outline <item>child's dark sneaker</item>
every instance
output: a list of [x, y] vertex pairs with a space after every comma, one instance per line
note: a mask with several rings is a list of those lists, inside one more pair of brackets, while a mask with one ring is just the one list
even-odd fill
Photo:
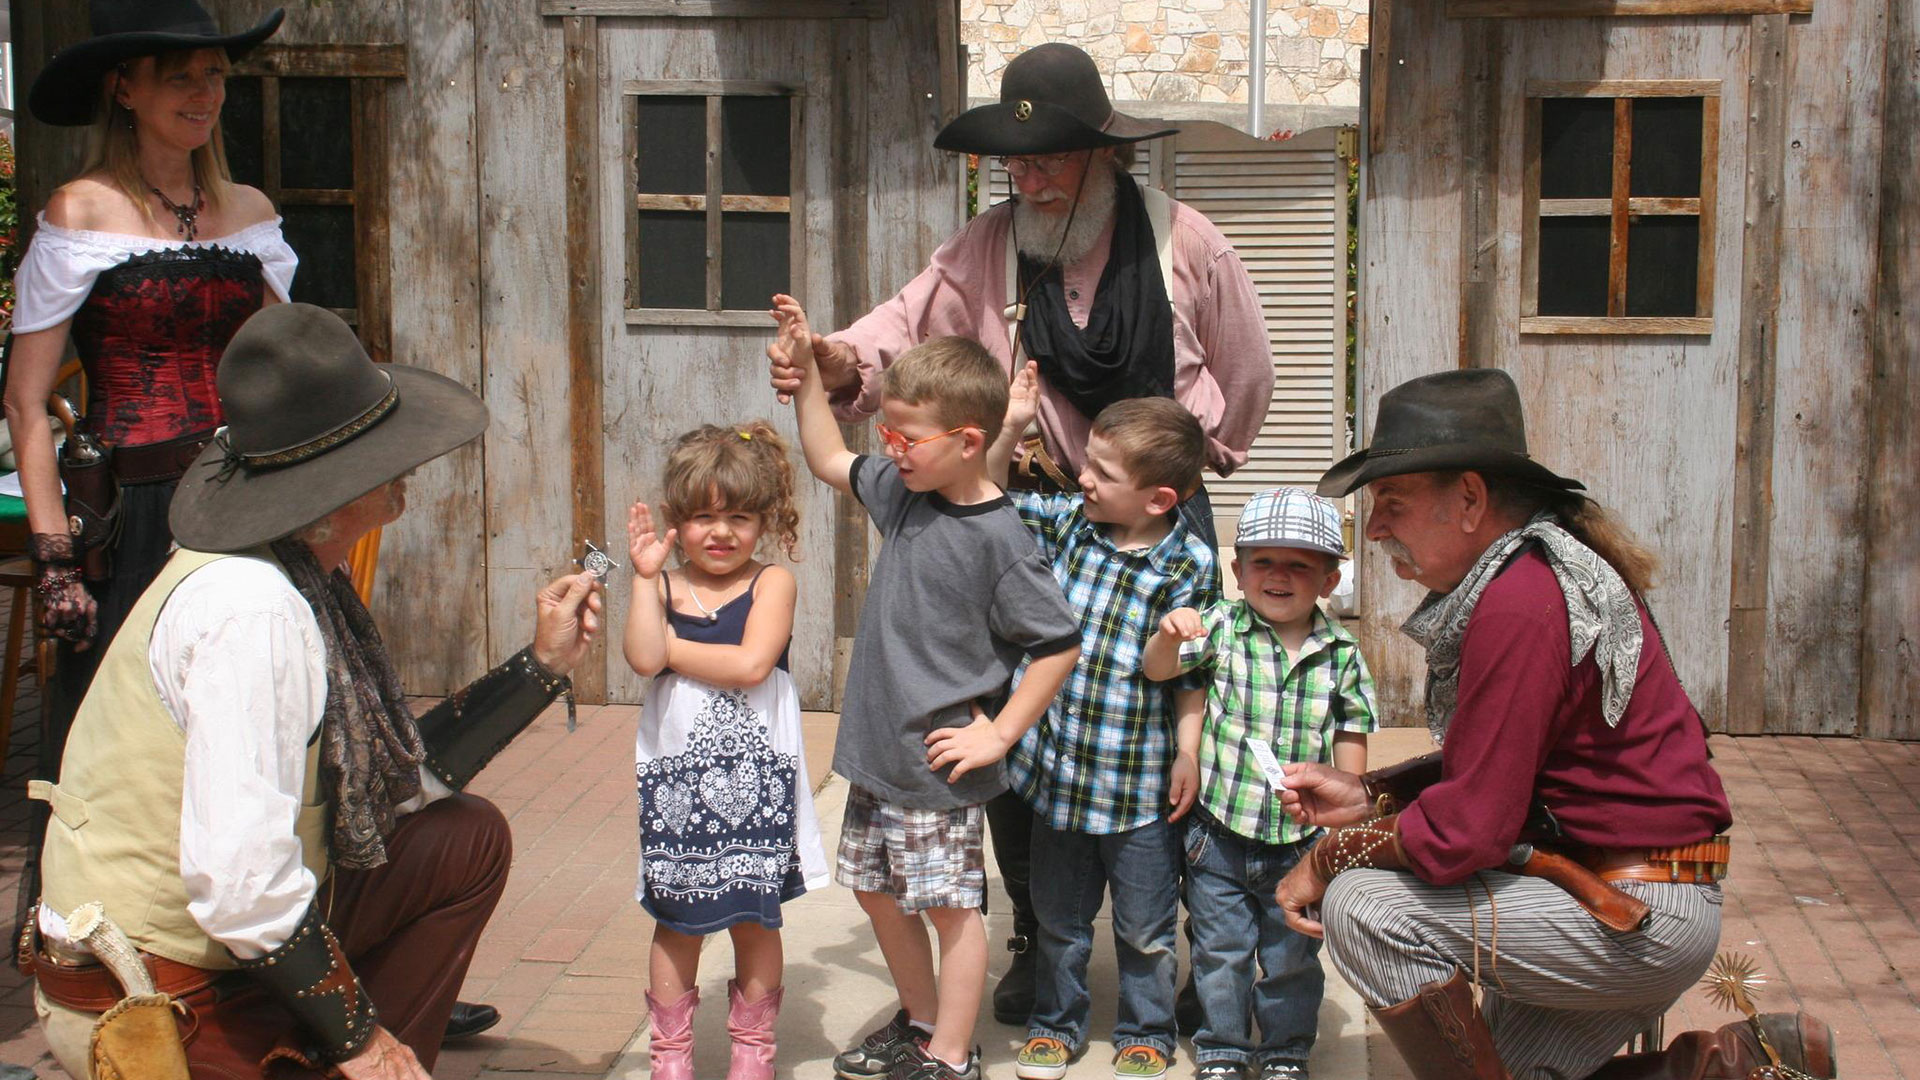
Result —
[[860, 1043], [833, 1058], [834, 1072], [843, 1080], [876, 1080], [889, 1074], [895, 1061], [909, 1047], [923, 1046], [929, 1037], [925, 1032], [913, 1026], [907, 1011], [901, 1008], [887, 1024], [867, 1035]]
[[1134, 1044], [1121, 1047], [1115, 1055], [1112, 1074], [1115, 1080], [1160, 1080], [1167, 1074], [1170, 1064], [1169, 1056], [1155, 1046], [1144, 1044]]
[[1073, 1055], [1071, 1050], [1062, 1040], [1047, 1036], [1035, 1036], [1029, 1038], [1015, 1058], [1015, 1075], [1022, 1080], [1061, 1080], [1066, 1074]]
[[1282, 1059], [1271, 1059], [1261, 1064], [1259, 1080], [1308, 1080], [1308, 1071], [1305, 1063]]
[[888, 1080], [982, 1080], [983, 1074], [979, 1060], [979, 1051], [976, 1047], [969, 1055], [964, 1069], [957, 1069], [928, 1053], [924, 1043], [914, 1042], [903, 1049], [895, 1060]]
[[1197, 1080], [1246, 1080], [1246, 1069], [1242, 1063], [1230, 1061], [1212, 1061], [1198, 1064], [1196, 1072]]

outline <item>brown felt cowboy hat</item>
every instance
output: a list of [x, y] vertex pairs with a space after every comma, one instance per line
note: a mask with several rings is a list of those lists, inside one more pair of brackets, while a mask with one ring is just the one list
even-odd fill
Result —
[[63, 127], [90, 124], [99, 100], [102, 77], [116, 66], [132, 59], [183, 50], [221, 48], [235, 61], [277, 31], [285, 14], [277, 7], [253, 27], [240, 33], [222, 34], [208, 12], [195, 0], [92, 0], [90, 8], [91, 37], [67, 47], [51, 58], [35, 80], [28, 97], [29, 111], [42, 122]]
[[934, 139], [935, 148], [963, 153], [1005, 156], [1048, 154], [1121, 145], [1173, 134], [1179, 130], [1145, 122], [1114, 111], [1095, 62], [1084, 50], [1062, 43], [1046, 43], [1032, 48], [1009, 61], [1002, 76], [1000, 102], [970, 109], [946, 125]]
[[488, 425], [485, 403], [459, 383], [420, 368], [372, 362], [349, 326], [331, 312], [309, 304], [271, 304], [247, 320], [228, 345], [218, 369], [217, 386], [227, 423], [181, 478], [168, 515], [175, 538], [185, 548], [220, 553], [251, 549], [293, 533], [409, 471], [479, 437]]
[[1464, 470], [1511, 475], [1542, 486], [1566, 490], [1584, 490], [1583, 483], [1553, 473], [1528, 455], [1520, 397], [1511, 376], [1499, 369], [1467, 369], [1419, 377], [1388, 390], [1379, 401], [1371, 444], [1337, 463], [1324, 474], [1316, 490], [1324, 497], [1339, 497], [1382, 477], [1424, 472]]

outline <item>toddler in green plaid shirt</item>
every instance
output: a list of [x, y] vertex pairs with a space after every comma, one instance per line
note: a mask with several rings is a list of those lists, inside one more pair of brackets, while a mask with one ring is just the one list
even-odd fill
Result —
[[[1183, 717], [1178, 739], [1181, 759], [1198, 758], [1199, 798], [1186, 823], [1187, 905], [1192, 919], [1194, 981], [1205, 1018], [1193, 1039], [1200, 1080], [1246, 1080], [1248, 1068], [1258, 1066], [1260, 1080], [1305, 1080], [1325, 980], [1317, 958], [1320, 941], [1289, 930], [1274, 895], [1279, 881], [1309, 847], [1316, 834], [1291, 822], [1278, 802], [1279, 765], [1316, 760], [1353, 773], [1365, 770], [1366, 736], [1375, 726], [1372, 680], [1353, 636], [1318, 607], [1338, 583], [1344, 552], [1338, 506], [1301, 489], [1279, 488], [1256, 493], [1242, 510], [1231, 564], [1244, 598], [1168, 613], [1144, 650], [1145, 675], [1165, 680], [1196, 669], [1211, 674], [1204, 714], [1199, 720]], [[1249, 1016], [1260, 1024], [1257, 1043]]]

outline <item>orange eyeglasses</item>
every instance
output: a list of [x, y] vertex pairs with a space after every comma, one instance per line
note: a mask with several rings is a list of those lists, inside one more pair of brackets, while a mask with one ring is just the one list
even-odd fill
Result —
[[975, 425], [962, 425], [938, 434], [916, 439], [910, 439], [883, 423], [876, 422], [876, 429], [885, 447], [892, 452], [903, 455], [918, 446], [936, 441], [970, 429], [974, 429]]

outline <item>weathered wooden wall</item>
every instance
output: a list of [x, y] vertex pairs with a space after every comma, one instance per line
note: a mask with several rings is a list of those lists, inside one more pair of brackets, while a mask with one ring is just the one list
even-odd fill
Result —
[[[1916, 545], [1890, 510], [1885, 475], [1913, 480], [1915, 457], [1911, 428], [1912, 319], [1899, 310], [1913, 275], [1912, 170], [1881, 165], [1900, 106], [1912, 117], [1913, 16], [1895, 17], [1892, 47], [1886, 0], [1820, 0], [1812, 17], [1449, 19], [1438, 5], [1391, 4], [1384, 106], [1365, 167], [1360, 388], [1366, 423], [1383, 391], [1413, 376], [1456, 366], [1501, 366], [1520, 383], [1536, 458], [1579, 479], [1658, 551], [1665, 565], [1652, 600], [1685, 683], [1711, 724], [1733, 730], [1916, 736], [1913, 665]], [[1720, 79], [1721, 93], [1712, 335], [1705, 336], [1555, 336], [1519, 334], [1525, 86], [1529, 79]], [[1419, 597], [1374, 551], [1362, 549], [1360, 633], [1396, 720], [1417, 723], [1421, 659], [1392, 629]]]
[[[804, 85], [803, 160], [808, 261], [792, 283], [824, 329], [848, 321], [902, 285], [961, 220], [959, 160], [931, 150], [932, 134], [962, 106], [956, 6], [951, 0], [809, 8], [809, 18], [552, 17], [533, 3], [339, 1], [291, 8], [276, 43], [404, 44], [409, 76], [388, 89], [393, 359], [444, 373], [483, 394], [493, 414], [485, 440], [422, 468], [410, 484], [410, 513], [385, 532], [374, 605], [410, 690], [431, 695], [454, 689], [529, 640], [535, 588], [570, 569], [587, 534], [624, 560], [626, 507], [635, 497], [655, 498], [667, 442], [695, 424], [769, 417], [791, 437], [791, 415], [766, 389], [764, 347], [771, 329], [628, 327], [623, 320], [625, 253], [622, 84], [628, 79], [772, 79]], [[827, 491], [806, 477], [795, 447], [804, 522], [794, 669], [808, 705], [831, 703], [836, 636], [849, 635], [866, 553], [864, 515], [838, 513]], [[85, 35], [84, 6], [39, 0], [13, 4], [23, 89], [51, 49]], [[78, 138], [22, 120], [20, 182], [23, 206], [36, 207], [75, 167]], [[608, 599], [609, 633], [575, 682], [585, 699], [637, 700], [644, 686], [619, 656], [626, 581], [617, 578]], [[222, 26], [251, 25], [260, 12], [253, 0], [207, 0]]]
[[1862, 674], [1859, 703], [1862, 735], [1920, 739], [1920, 516], [1912, 511], [1913, 492], [1920, 489], [1920, 440], [1914, 404], [1920, 389], [1912, 371], [1920, 352], [1920, 151], [1910, 134], [1920, 129], [1920, 13], [1912, 3], [1890, 4], [1885, 34], [1883, 130], [1895, 136], [1882, 141], [1878, 234], [1878, 272], [1867, 424], [1866, 570], [1862, 587]]

